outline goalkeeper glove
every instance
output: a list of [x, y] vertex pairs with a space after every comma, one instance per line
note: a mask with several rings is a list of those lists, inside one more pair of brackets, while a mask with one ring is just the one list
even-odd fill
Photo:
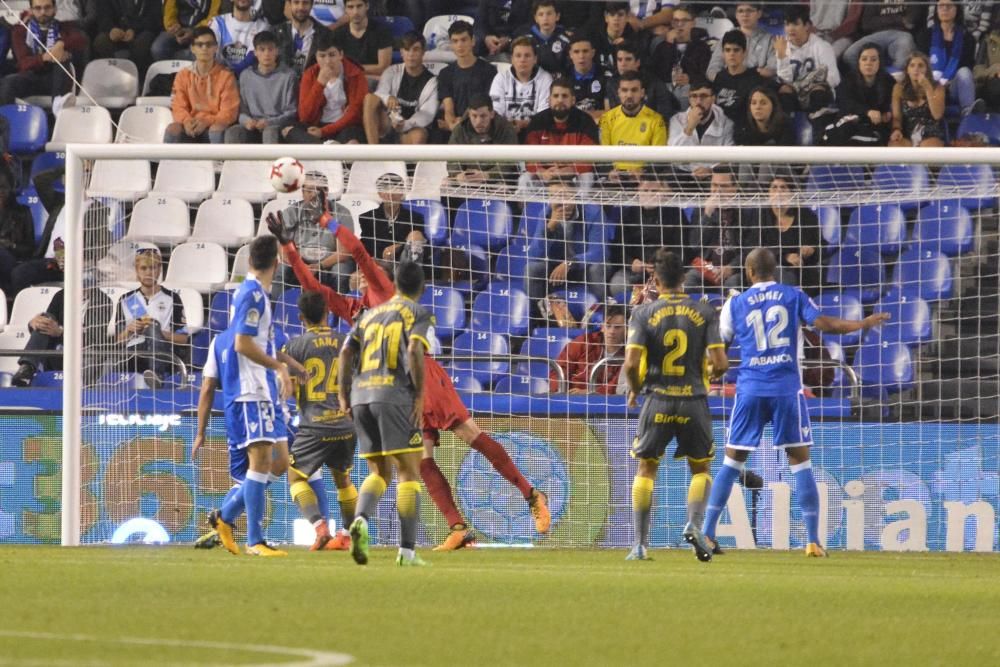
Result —
[[285, 227], [281, 211], [276, 211], [268, 214], [266, 220], [269, 231], [277, 238], [279, 244], [284, 245], [290, 242], [291, 239]]

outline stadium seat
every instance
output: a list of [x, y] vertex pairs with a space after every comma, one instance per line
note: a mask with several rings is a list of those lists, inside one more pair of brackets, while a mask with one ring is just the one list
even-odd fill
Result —
[[190, 287], [203, 294], [223, 288], [228, 276], [228, 259], [225, 249], [216, 243], [192, 240], [178, 245], [173, 249], [164, 282], [181, 287]]
[[450, 376], [455, 389], [460, 392], [473, 393], [480, 393], [484, 391], [483, 383], [470, 371], [458, 370], [452, 370]]
[[[816, 304], [823, 314], [842, 319], [853, 320], [863, 319], [865, 313], [861, 302], [855, 295], [837, 292], [823, 291], [816, 300]], [[822, 333], [823, 340], [833, 340], [838, 341], [843, 345], [855, 345], [861, 339], [861, 331], [844, 334], [836, 334]]]
[[270, 233], [267, 226], [267, 219], [268, 215], [274, 212], [282, 211], [293, 203], [301, 200], [279, 198], [270, 201], [265, 204], [261, 212], [257, 225], [256, 236], [262, 236]]
[[926, 195], [930, 180], [929, 172], [924, 164], [909, 164], [907, 165], [880, 165], [874, 170], [872, 179], [874, 188], [884, 194], [889, 196], [891, 202], [899, 205], [903, 211], [911, 211], [917, 209]]
[[552, 292], [552, 296], [561, 298], [565, 300], [573, 317], [578, 321], [582, 320], [584, 316], [591, 307], [598, 303], [598, 299], [592, 294], [589, 291], [585, 285], [567, 285], [566, 288]]
[[525, 375], [515, 374], [503, 376], [497, 383], [492, 391], [497, 394], [529, 395], [548, 394], [550, 389], [550, 383], [548, 378], [530, 377]]
[[252, 205], [244, 199], [218, 197], [205, 200], [199, 207], [191, 234], [191, 240], [213, 242], [228, 248], [236, 247], [250, 242], [254, 237], [254, 221]]
[[530, 312], [530, 302], [526, 293], [508, 283], [494, 282], [476, 297], [473, 304], [471, 330], [498, 333], [515, 336], [523, 336], [528, 332]]
[[[318, 171], [322, 173], [326, 176], [328, 183], [328, 199], [333, 200], [339, 199], [344, 194], [344, 167], [342, 162], [337, 160], [314, 160], [312, 161], [303, 161], [303, 165], [306, 171]], [[278, 193], [277, 198], [301, 198], [301, 192], [297, 191], [292, 193]]]
[[483, 289], [490, 278], [490, 265], [488, 253], [481, 247], [465, 243], [461, 244], [452, 242], [452, 248], [464, 252], [469, 260], [471, 277], [470, 281], [454, 283], [452, 286], [465, 294], [469, 294], [473, 290]]
[[0, 288], [0, 331], [3, 331], [7, 324], [7, 299], [4, 291]]
[[895, 204], [869, 204], [860, 206], [851, 214], [844, 238], [844, 243], [860, 245], [864, 247], [877, 247], [883, 255], [898, 255], [906, 235], [906, 219], [900, 207]]
[[[27, 344], [30, 335], [26, 327], [18, 328], [7, 326], [0, 334], [0, 349], [23, 350]], [[14, 374], [19, 368], [18, 357], [14, 356], [0, 356], [0, 374]]]
[[426, 69], [436, 76], [440, 75], [441, 71], [446, 67], [447, 67], [448, 63], [444, 62], [429, 62], [425, 60], [424, 65]]
[[221, 290], [213, 294], [210, 303], [207, 324], [207, 329], [214, 335], [220, 333], [228, 327], [231, 306], [234, 293], [232, 290]]
[[792, 114], [792, 118], [794, 125], [794, 133], [796, 145], [803, 146], [812, 146], [814, 143], [814, 131], [813, 126], [806, 112], [797, 111]]
[[6, 328], [17, 329], [27, 329], [30, 321], [37, 315], [46, 311], [51, 300], [62, 287], [49, 285], [27, 287], [23, 289], [16, 295]]
[[19, 156], [34, 155], [44, 150], [48, 135], [48, 117], [46, 111], [38, 106], [23, 104], [9, 104], [0, 107], [0, 112], [6, 119], [9, 125], [9, 132], [10, 140], [9, 151], [13, 154]]
[[897, 263], [892, 287], [885, 298], [897, 298], [899, 294], [914, 297], [920, 297], [930, 302], [947, 299], [952, 296], [953, 280], [951, 263], [947, 256], [930, 249], [910, 248], [901, 255]]
[[424, 57], [425, 62], [438, 62], [449, 63], [454, 62], [456, 58], [451, 50], [448, 34], [449, 27], [456, 21], [465, 21], [471, 24], [475, 23], [472, 16], [453, 14], [435, 16], [428, 19], [425, 23], [423, 29], [423, 35], [427, 44], [426, 51]]
[[962, 206], [959, 200], [935, 200], [919, 210], [912, 243], [922, 249], [940, 252], [950, 257], [954, 257], [972, 251], [974, 244], [974, 224], [969, 212]]
[[416, 31], [413, 21], [407, 16], [381, 16], [376, 19], [388, 28], [392, 34], [394, 41], [400, 41], [407, 33]]
[[276, 193], [270, 182], [270, 164], [265, 161], [227, 160], [223, 164], [218, 187], [213, 197], [218, 198], [240, 198], [254, 204], [261, 204], [274, 198]]
[[463, 202], [455, 215], [452, 234], [455, 243], [462, 244], [467, 243], [481, 247], [490, 251], [494, 251], [506, 245], [512, 232], [512, 216], [510, 208], [506, 202], [499, 200], [480, 200], [476, 199]]
[[152, 105], [170, 108], [171, 104], [171, 96], [153, 96], [149, 95], [152, 82], [157, 75], [166, 74], [174, 74], [184, 68], [191, 66], [191, 61], [185, 60], [162, 60], [151, 64], [146, 73], [142, 89], [142, 95], [136, 99], [135, 105]]
[[424, 234], [432, 245], [446, 245], [449, 237], [449, 217], [443, 205], [435, 199], [416, 199], [404, 201], [402, 206], [422, 215], [424, 220]]
[[56, 389], [63, 387], [64, 377], [63, 371], [40, 371], [35, 373], [30, 385], [31, 387], [50, 388]]
[[995, 146], [1000, 145], [1000, 114], [992, 113], [987, 113], [983, 114], [970, 114], [962, 118], [957, 131], [957, 137], [962, 138], [974, 134], [981, 134], [989, 141], [990, 145]]
[[130, 59], [92, 59], [84, 70], [81, 85], [81, 92], [77, 96], [77, 105], [94, 105], [111, 109], [122, 109], [134, 105], [140, 89], [138, 68]]
[[190, 287], [174, 285], [168, 282], [164, 282], [162, 286], [166, 289], [177, 292], [181, 299], [186, 322], [185, 328], [190, 335], [195, 335], [205, 327], [205, 318], [204, 305], [201, 294], [196, 290]]
[[520, 354], [534, 358], [556, 360], [564, 348], [583, 330], [558, 327], [532, 329], [530, 336], [522, 343]]
[[866, 342], [880, 338], [883, 341], [891, 343], [901, 343], [912, 346], [918, 346], [932, 339], [931, 311], [927, 301], [919, 297], [910, 297], [903, 293], [897, 300], [888, 301], [884, 298], [874, 308], [875, 312], [884, 312], [890, 315], [889, 321], [883, 323], [878, 330], [869, 330], [864, 337]]
[[239, 248], [235, 254], [229, 280], [228, 287], [232, 287], [243, 281], [249, 270], [249, 253], [250, 245], [248, 244]]
[[442, 183], [448, 177], [447, 163], [443, 161], [423, 161], [417, 162], [410, 188], [407, 194], [407, 199], [429, 199], [440, 200]]
[[842, 221], [841, 212], [839, 208], [835, 206], [816, 206], [811, 208], [815, 214], [819, 223], [824, 244], [824, 250], [828, 255], [840, 246], [842, 238]]
[[827, 282], [840, 286], [844, 291], [858, 296], [862, 303], [868, 304], [877, 301], [885, 281], [885, 271], [881, 256], [877, 249], [853, 244], [844, 244], [831, 258], [827, 268]]
[[860, 190], [866, 188], [864, 169], [860, 166], [850, 165], [814, 165], [810, 167], [807, 185], [807, 192], [811, 193], [818, 192]]
[[893, 393], [910, 389], [913, 385], [914, 377], [913, 358], [909, 347], [901, 343], [894, 343], [877, 339], [867, 340], [861, 345], [855, 358], [853, 366], [862, 383], [862, 393], [867, 396], [880, 396], [882, 391]]
[[281, 327], [286, 335], [290, 338], [300, 335], [304, 332], [304, 327], [299, 318], [298, 298], [301, 293], [301, 287], [287, 288], [277, 299], [272, 301], [272, 311], [274, 324]]
[[176, 197], [189, 204], [199, 203], [212, 195], [215, 188], [215, 174], [212, 161], [208, 160], [193, 161], [185, 160], [165, 160], [159, 162], [153, 189], [150, 195], [168, 195]]
[[377, 200], [376, 180], [383, 174], [392, 173], [399, 175], [404, 181], [404, 192], [408, 177], [405, 162], [399, 161], [357, 161], [352, 164], [348, 178], [348, 183], [342, 199], [357, 197]]
[[510, 244], [497, 253], [495, 272], [496, 277], [503, 281], [507, 281], [521, 289], [525, 289], [527, 278], [528, 253], [529, 245], [523, 237], [519, 236], [511, 240]]
[[338, 4], [314, 4], [311, 12], [311, 16], [326, 27], [330, 26], [340, 19], [343, 15], [343, 3]]
[[148, 104], [140, 106], [133, 106], [125, 109], [119, 120], [115, 143], [138, 143], [159, 144], [164, 142], [164, 134], [168, 125], [173, 122], [172, 112], [169, 108], [157, 105]]
[[722, 38], [725, 33], [735, 28], [733, 21], [728, 18], [724, 18], [713, 16], [698, 16], [695, 20], [695, 27], [705, 30], [708, 34], [708, 42], [713, 46]]
[[109, 198], [132, 202], [136, 201], [147, 195], [151, 188], [150, 162], [146, 160], [95, 160], [86, 196]]
[[450, 363], [454, 373], [459, 372], [467, 372], [484, 384], [490, 384], [498, 377], [509, 370], [509, 363], [507, 359], [509, 352], [507, 338], [503, 335], [478, 331], [462, 333], [455, 338], [452, 347], [453, 354], [457, 356], [475, 356], [494, 360], [478, 361], [455, 361]]
[[186, 203], [175, 197], [163, 196], [155, 196], [142, 199], [136, 203], [133, 209], [128, 230], [125, 238], [140, 241], [146, 241], [163, 246], [170, 246], [186, 241], [190, 235], [190, 212]]
[[34, 232], [34, 239], [37, 244], [41, 241], [48, 218], [48, 214], [43, 205], [35, 190], [32, 188], [19, 192], [16, 198], [17, 203], [27, 206], [30, 210], [32, 215]]
[[112, 139], [112, 122], [110, 114], [106, 108], [98, 106], [77, 106], [63, 108], [56, 117], [55, 124], [51, 140], [45, 146], [45, 151], [64, 151], [67, 144], [72, 143], [96, 143], [100, 144], [111, 143]]
[[449, 286], [438, 286], [428, 285], [420, 299], [420, 304], [430, 309], [435, 318], [435, 331], [440, 338], [449, 340], [459, 333], [465, 328], [466, 318], [464, 298], [460, 292]]
[[995, 189], [996, 178], [990, 165], [980, 163], [971, 165], [945, 165], [938, 174], [937, 183], [939, 188], [953, 188], [960, 189], [962, 193], [955, 193], [961, 198], [962, 205], [970, 209], [977, 209], [982, 207], [997, 208], [997, 197], [989, 194]]

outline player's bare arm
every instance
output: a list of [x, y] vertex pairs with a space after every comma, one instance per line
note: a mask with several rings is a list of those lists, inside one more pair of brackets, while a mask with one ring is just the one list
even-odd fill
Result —
[[870, 315], [861, 320], [847, 320], [825, 315], [821, 315], [815, 319], [813, 326], [817, 329], [825, 333], [844, 334], [851, 333], [860, 330], [867, 330], [879, 326], [884, 322], [890, 320], [890, 314], [878, 312]]
[[201, 386], [197, 410], [197, 422], [196, 433], [192, 448], [191, 456], [192, 460], [195, 460], [200, 449], [204, 442], [207, 425], [210, 415], [215, 393], [218, 383], [215, 378], [204, 378]]
[[351, 417], [351, 406], [350, 401], [351, 387], [353, 379], [354, 361], [357, 351], [357, 343], [350, 337], [341, 350], [339, 356], [338, 399], [340, 408], [347, 416]]
[[628, 386], [628, 392], [627, 401], [628, 407], [637, 407], [637, 399], [641, 386], [641, 381], [639, 371], [642, 351], [639, 347], [631, 346], [626, 348], [624, 361], [621, 372], [625, 374]]
[[708, 353], [710, 365], [710, 376], [713, 381], [720, 380], [729, 369], [729, 361], [724, 346], [715, 346], [708, 349]]

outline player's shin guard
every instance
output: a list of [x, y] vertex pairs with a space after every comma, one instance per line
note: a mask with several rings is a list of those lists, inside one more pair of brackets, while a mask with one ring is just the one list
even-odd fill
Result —
[[356, 487], [352, 483], [346, 487], [337, 489], [337, 494], [342, 518], [343, 526], [348, 527], [355, 517], [357, 508], [359, 495]]
[[245, 506], [243, 483], [230, 489], [226, 496], [220, 509], [220, 516], [223, 521], [230, 525], [234, 525], [239, 516], [244, 512]]
[[290, 493], [294, 501], [299, 508], [302, 515], [309, 520], [311, 524], [315, 525], [324, 520], [319, 509], [316, 495], [308, 481], [301, 479], [292, 483], [290, 489]]
[[648, 546], [648, 539], [651, 514], [651, 509], [654, 486], [654, 480], [646, 477], [636, 476], [633, 481], [632, 490], [633, 527], [635, 539], [634, 545]]
[[328, 521], [329, 517], [329, 501], [322, 473], [322, 470], [318, 470], [308, 478], [308, 484], [315, 494], [319, 511], [324, 521]]
[[526, 500], [531, 498], [532, 485], [519, 470], [502, 445], [485, 432], [481, 432], [471, 444], [471, 447], [485, 456], [491, 464], [504, 478], [518, 489]]
[[420, 470], [421, 476], [431, 498], [435, 505], [444, 517], [451, 528], [459, 524], [465, 525], [465, 521], [457, 507], [454, 500], [451, 486], [432, 457], [421, 459]]
[[397, 508], [400, 524], [400, 548], [414, 550], [416, 542], [419, 518], [419, 503], [420, 483], [415, 481], [397, 483]]
[[726, 506], [734, 484], [745, 466], [744, 462], [737, 461], [726, 456], [712, 487], [705, 515], [704, 525], [702, 531], [704, 535], [714, 540], [717, 526], [722, 510]]
[[795, 492], [803, 517], [804, 522], [807, 530], [808, 542], [823, 545], [819, 538], [819, 495], [810, 460], [799, 464], [790, 466], [795, 482]]
[[263, 531], [263, 520], [266, 504], [266, 488], [268, 480], [268, 473], [262, 472], [249, 471], [243, 484], [248, 523], [247, 534], [247, 545], [253, 546], [264, 542]]
[[699, 473], [692, 476], [689, 486], [687, 501], [687, 511], [688, 521], [698, 528], [704, 523], [706, 506], [712, 486], [712, 479], [708, 473]]
[[375, 512], [379, 500], [386, 490], [386, 481], [377, 474], [371, 473], [364, 480], [361, 487], [357, 505], [356, 516], [362, 517], [367, 521]]

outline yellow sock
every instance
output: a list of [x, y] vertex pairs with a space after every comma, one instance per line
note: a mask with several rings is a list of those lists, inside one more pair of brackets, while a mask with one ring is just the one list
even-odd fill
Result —
[[417, 500], [421, 486], [419, 481], [411, 481], [409, 482], [400, 482], [397, 486], [397, 506], [400, 516], [405, 517], [414, 516], [416, 512]]
[[634, 511], [645, 511], [651, 508], [654, 485], [654, 480], [649, 478], [637, 476], [634, 479], [632, 489], [632, 506]]
[[293, 500], [299, 508], [302, 515], [306, 517], [310, 522], [314, 522], [322, 516], [318, 508], [318, 498], [306, 479], [301, 479], [292, 483], [290, 487], [290, 493]]
[[707, 500], [707, 490], [711, 481], [711, 477], [706, 473], [699, 473], [692, 476], [689, 486], [688, 495], [687, 499], [689, 504]]
[[337, 489], [337, 495], [341, 511], [343, 521], [345, 526], [349, 525], [353, 519], [356, 513], [358, 498], [358, 489], [351, 483], [348, 487]]
[[371, 494], [377, 497], [381, 497], [384, 493], [387, 486], [385, 480], [377, 474], [369, 474], [364, 480], [361, 487], [360, 493], [365, 494]]

